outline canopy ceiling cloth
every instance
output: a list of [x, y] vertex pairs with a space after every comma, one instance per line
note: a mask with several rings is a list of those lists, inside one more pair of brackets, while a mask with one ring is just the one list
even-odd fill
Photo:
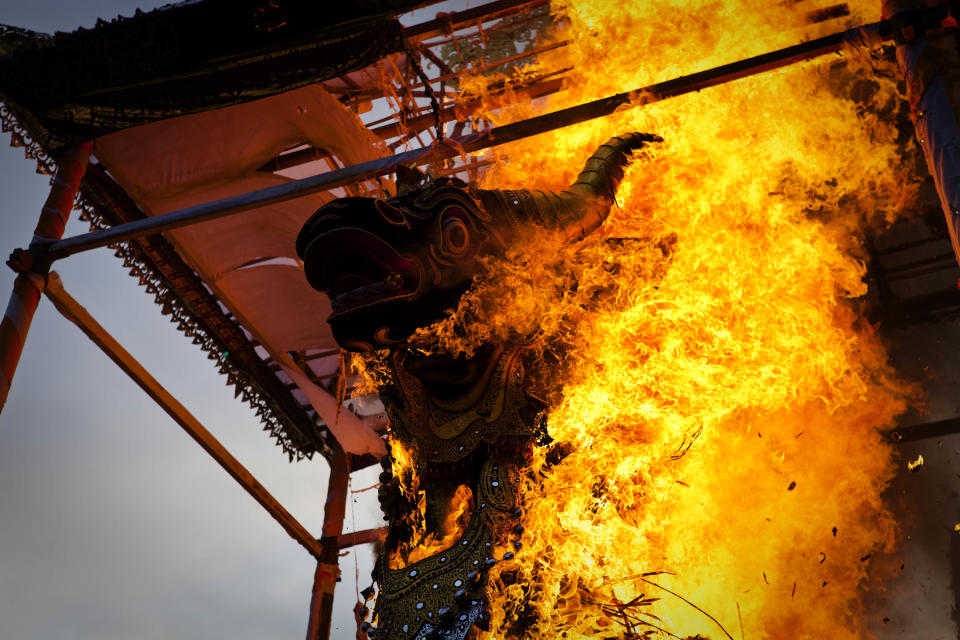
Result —
[[[95, 156], [147, 216], [157, 215], [286, 182], [292, 178], [257, 170], [280, 152], [303, 143], [323, 149], [350, 165], [386, 155], [386, 147], [364, 127], [358, 117], [318, 85], [309, 85], [296, 90], [250, 102], [147, 124], [106, 135], [95, 140]], [[337, 349], [325, 320], [330, 311], [329, 300], [308, 285], [294, 251], [294, 238], [306, 219], [333, 196], [313, 194], [231, 216], [177, 229], [166, 234], [173, 246], [275, 362], [283, 364], [289, 375], [290, 352]], [[316, 384], [305, 389], [306, 375], [290, 376], [324, 420], [344, 449], [351, 453], [383, 455], [383, 443], [350, 410], [337, 411], [329, 401], [317, 401], [318, 394], [330, 395]]]

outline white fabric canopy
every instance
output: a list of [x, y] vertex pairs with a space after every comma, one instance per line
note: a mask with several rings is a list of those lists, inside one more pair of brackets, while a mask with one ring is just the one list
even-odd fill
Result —
[[336, 399], [319, 386], [314, 383], [289, 361], [280, 364], [285, 371], [304, 393], [312, 405], [323, 418], [326, 425], [345, 451], [358, 455], [371, 454], [379, 458], [387, 454], [384, 441], [367, 424], [345, 407], [341, 407], [338, 412]]
[[[96, 141], [94, 154], [147, 215], [157, 215], [287, 182], [290, 178], [257, 170], [284, 150], [306, 143], [325, 150], [349, 165], [383, 156], [387, 149], [365, 128], [357, 116], [319, 86], [313, 85], [275, 96], [218, 110], [161, 121], [111, 134]], [[295, 257], [295, 236], [308, 217], [332, 197], [326, 194], [316, 194], [167, 232], [167, 237], [186, 261], [277, 362], [290, 363], [287, 351], [337, 348], [325, 320], [330, 310], [328, 299], [309, 286]], [[348, 436], [330, 409], [331, 396], [301, 373], [289, 373], [347, 451], [354, 453], [374, 452], [371, 437], [382, 445], [382, 440], [359, 420], [349, 422], [349, 430], [369, 430], [356, 439]]]

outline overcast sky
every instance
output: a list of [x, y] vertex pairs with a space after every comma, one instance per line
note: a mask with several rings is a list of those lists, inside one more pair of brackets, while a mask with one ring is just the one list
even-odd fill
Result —
[[[42, 299], [0, 425], [0, 638], [6, 640], [170, 638], [304, 638], [315, 561], [92, 343]], [[67, 289], [205, 425], [315, 536], [320, 534], [328, 468], [323, 458], [291, 465], [248, 408], [239, 401], [204, 353], [178, 332], [108, 250], [101, 249], [56, 263]], [[14, 247], [27, 245], [49, 187], [49, 178], [35, 174], [35, 165], [4, 136], [0, 142], [0, 249], [4, 261]], [[160, 6], [162, 2], [110, 0], [34, 0], [0, 4], [0, 22], [46, 32], [92, 26], [98, 17], [110, 18]], [[345, 580], [338, 586], [333, 638], [353, 638], [354, 556], [340, 558]], [[358, 529], [380, 524], [374, 491], [360, 494]], [[0, 304], [6, 305], [14, 274], [0, 268]], [[369, 583], [370, 552], [365, 548], [359, 562], [361, 588]], [[354, 480], [354, 489], [374, 483], [378, 468]], [[87, 231], [73, 216], [65, 235]]]

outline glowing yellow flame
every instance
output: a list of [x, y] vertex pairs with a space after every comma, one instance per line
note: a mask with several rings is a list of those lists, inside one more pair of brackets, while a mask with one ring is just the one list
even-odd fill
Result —
[[916, 459], [907, 462], [907, 469], [910, 471], [918, 471], [922, 467], [924, 463], [924, 459], [922, 455], [918, 455]]
[[472, 490], [466, 485], [460, 485], [450, 501], [443, 524], [438, 532], [429, 534], [417, 545], [402, 545], [397, 555], [404, 558], [398, 569], [447, 549], [455, 543], [466, 529], [472, 510]]
[[405, 515], [410, 526], [411, 535], [409, 539], [400, 541], [396, 549], [391, 550], [388, 557], [388, 568], [400, 569], [452, 546], [465, 530], [473, 510], [473, 493], [468, 485], [459, 485], [445, 506], [439, 511], [443, 514], [443, 522], [437, 527], [427, 527], [427, 495], [420, 482], [414, 452], [408, 449], [397, 439], [391, 438], [388, 442], [392, 464], [392, 474], [399, 487], [401, 493], [415, 508]]
[[410, 538], [389, 553], [387, 566], [391, 569], [401, 569], [412, 562], [409, 558], [412, 548], [424, 543], [428, 536], [426, 528], [426, 495], [420, 485], [420, 478], [415, 460], [415, 452], [406, 448], [398, 438], [388, 438], [389, 454], [392, 462], [391, 472], [402, 496], [416, 508], [404, 515], [408, 520], [412, 534]]
[[[556, 392], [550, 398], [549, 431], [571, 454], [551, 465], [542, 449], [525, 492], [524, 547], [517, 555], [518, 583], [492, 585], [493, 621], [488, 637], [593, 638], [623, 634], [627, 609], [639, 632], [661, 628], [679, 636], [725, 637], [719, 627], [747, 638], [865, 638], [858, 611], [869, 553], [894, 546], [896, 525], [879, 496], [893, 472], [891, 453], [879, 434], [904, 408], [910, 391], [890, 369], [885, 353], [858, 312], [856, 298], [866, 293], [859, 229], [870, 220], [890, 219], [913, 192], [891, 117], [899, 102], [891, 72], [873, 73], [865, 62], [881, 67], [881, 61], [846, 54], [748, 79], [504, 146], [484, 187], [565, 189], [595, 147], [619, 131], [651, 131], [663, 135], [665, 143], [629, 168], [615, 207], [600, 233], [573, 248], [541, 235], [490, 266], [450, 320], [431, 329], [446, 349], [468, 351], [484, 340], [539, 334], [541, 344], [560, 355], [562, 366], [540, 374]], [[499, 114], [503, 120], [568, 106], [796, 43], [803, 38], [878, 19], [878, 2], [853, 0], [849, 24], [806, 25], [807, 3], [691, 0], [615, 2], [582, 0], [554, 7], [567, 17], [559, 37], [573, 42], [544, 56], [543, 68], [576, 66], [570, 88], [544, 104]]]

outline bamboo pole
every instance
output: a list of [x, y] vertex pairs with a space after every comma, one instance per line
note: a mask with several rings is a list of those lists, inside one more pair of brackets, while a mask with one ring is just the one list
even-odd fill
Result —
[[326, 557], [326, 552], [320, 542], [311, 535], [210, 432], [181, 404], [128, 352], [72, 297], [64, 289], [59, 275], [55, 271], [50, 273], [44, 293], [62, 315], [75, 324], [85, 334], [139, 386], [213, 458], [232, 477], [278, 522], [289, 535], [321, 562]]
[[[0, 326], [0, 413], [4, 407], [35, 311], [44, 288], [49, 262], [35, 257], [33, 251], [15, 250], [8, 263], [17, 273], [10, 299]], [[92, 144], [88, 143], [66, 150], [59, 160], [50, 191], [42, 210], [31, 242], [31, 249], [60, 239], [73, 206], [74, 198], [87, 166]]]

